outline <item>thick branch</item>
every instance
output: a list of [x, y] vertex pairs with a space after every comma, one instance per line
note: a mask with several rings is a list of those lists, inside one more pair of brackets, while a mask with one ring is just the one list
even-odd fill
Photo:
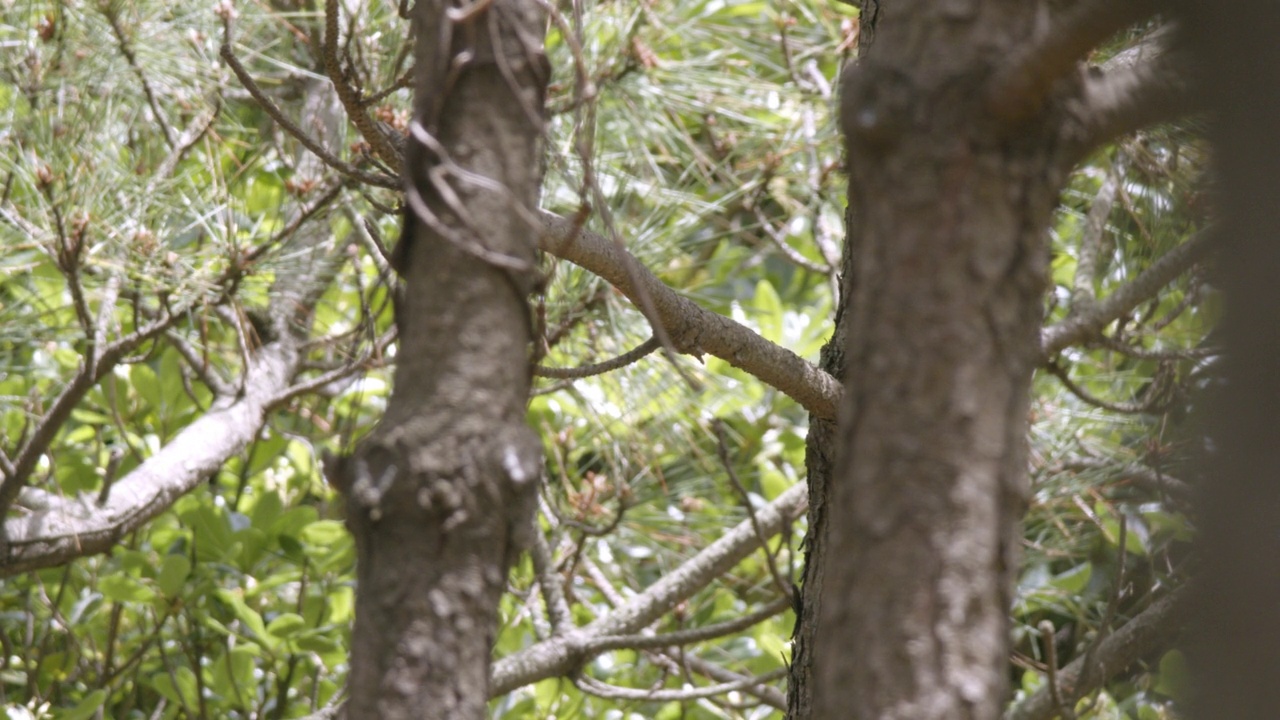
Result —
[[760, 534], [749, 520], [740, 523], [691, 559], [624, 604], [583, 628], [543, 641], [498, 661], [493, 669], [490, 693], [493, 698], [542, 679], [570, 674], [591, 657], [589, 651], [599, 638], [636, 632], [660, 618], [674, 606], [731, 569], [759, 546], [761, 536], [771, 537], [805, 511], [807, 504], [807, 485], [799, 482], [756, 513]]
[[166, 315], [129, 335], [102, 349], [90, 348], [90, 356], [72, 381], [64, 389], [13, 461], [13, 472], [7, 472], [0, 486], [0, 518], [8, 510], [26, 484], [29, 477], [65, 422], [83, 397], [130, 352], [143, 343], [162, 333], [180, 318], [182, 314]]
[[1045, 359], [1051, 358], [1065, 348], [1088, 340], [1141, 303], [1153, 297], [1160, 289], [1186, 271], [1212, 247], [1213, 243], [1209, 232], [1202, 231], [1181, 245], [1168, 252], [1130, 282], [1124, 284], [1094, 306], [1074, 314], [1042, 331], [1042, 352]]
[[7, 555], [0, 559], [0, 577], [30, 570], [58, 565], [80, 557], [109, 551], [121, 537], [170, 507], [177, 498], [196, 487], [254, 439], [264, 423], [270, 402], [287, 387], [299, 363], [295, 340], [286, 338], [265, 347], [254, 357], [246, 375], [243, 395], [230, 404], [214, 408], [185, 428], [167, 445], [128, 475], [114, 483], [106, 504], [98, 506], [90, 493], [68, 499], [29, 489], [19, 496], [18, 505], [33, 506], [28, 514], [6, 520], [5, 529], [9, 542]]
[[[1189, 608], [1186, 588], [1180, 588], [1154, 604], [1100, 643], [1094, 653], [1080, 657], [1057, 672], [1057, 682], [1068, 705], [1100, 687], [1136, 661], [1170, 646], [1184, 625]], [[1050, 720], [1060, 713], [1047, 683], [1033, 694], [1011, 708], [1004, 716], [1004, 720]]]
[[1087, 70], [1081, 89], [1070, 111], [1075, 121], [1064, 129], [1064, 141], [1068, 148], [1064, 162], [1073, 165], [1095, 148], [1124, 135], [1155, 124], [1171, 121], [1196, 111], [1198, 106], [1190, 77], [1190, 68], [1182, 55], [1167, 47], [1172, 31], [1160, 30], [1132, 48], [1119, 54], [1100, 67]]
[[1150, 0], [1088, 0], [1074, 5], [1012, 58], [992, 80], [987, 95], [989, 110], [1011, 126], [1032, 116], [1043, 107], [1057, 80], [1067, 75], [1078, 61], [1101, 42], [1118, 31], [1153, 14], [1157, 6]]
[[707, 353], [722, 359], [791, 397], [807, 410], [822, 419], [834, 420], [840, 389], [838, 381], [789, 350], [766, 340], [750, 329], [730, 319], [705, 309], [669, 288], [623, 248], [600, 235], [584, 229], [571, 236], [577, 225], [571, 220], [545, 211], [541, 213], [545, 234], [538, 240], [541, 249], [593, 272], [611, 283], [638, 306], [646, 295], [652, 304], [657, 320], [669, 336], [676, 351], [697, 356]]

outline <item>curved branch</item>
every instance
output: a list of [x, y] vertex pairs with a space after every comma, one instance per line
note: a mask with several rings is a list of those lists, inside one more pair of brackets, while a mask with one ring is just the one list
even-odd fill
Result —
[[1152, 15], [1156, 10], [1156, 4], [1150, 0], [1089, 0], [1077, 3], [1053, 21], [1007, 63], [992, 79], [987, 96], [987, 104], [992, 113], [1011, 126], [1031, 117], [1043, 107], [1057, 80], [1067, 75], [1075, 64], [1101, 42], [1125, 27]]
[[1173, 29], [1166, 27], [1154, 32], [1146, 39], [1100, 66], [1086, 70], [1078, 97], [1073, 100], [1070, 109], [1072, 120], [1064, 129], [1064, 166], [1073, 166], [1095, 148], [1124, 135], [1152, 125], [1173, 120], [1196, 112], [1199, 108], [1191, 81], [1192, 69], [1183, 54], [1169, 47]]
[[[1190, 606], [1187, 587], [1176, 590], [1155, 603], [1100, 643], [1091, 657], [1081, 656], [1057, 672], [1057, 683], [1065, 697], [1082, 697], [1100, 687], [1137, 660], [1167, 647], [1174, 641], [1184, 624]], [[1059, 712], [1047, 683], [1030, 696], [1013, 706], [1004, 716], [1004, 720], [1050, 720]]]
[[572, 379], [583, 378], [603, 374], [632, 364], [645, 357], [662, 346], [660, 341], [656, 336], [650, 338], [640, 345], [627, 352], [605, 361], [572, 368], [553, 367], [540, 365], [534, 367], [533, 371], [535, 376], [557, 379]]
[[836, 379], [787, 349], [768, 341], [747, 327], [702, 307], [672, 290], [624, 249], [600, 235], [578, 227], [572, 220], [542, 210], [543, 234], [539, 239], [540, 249], [584, 268], [607, 280], [639, 307], [644, 296], [650, 300], [657, 320], [669, 334], [674, 350], [697, 356], [707, 353], [722, 359], [791, 397], [807, 410], [821, 419], [834, 420], [841, 387]]
[[771, 537], [805, 511], [807, 504], [807, 484], [802, 482], [786, 490], [772, 502], [757, 511], [756, 518], [760, 528], [759, 535], [750, 520], [744, 520], [706, 548], [624, 604], [584, 627], [538, 643], [499, 660], [493, 667], [490, 697], [501, 696], [517, 688], [542, 679], [570, 674], [591, 657], [590, 648], [599, 638], [636, 632], [660, 618], [679, 602], [687, 598], [732, 568], [759, 546], [762, 536]]
[[196, 487], [254, 439], [266, 419], [270, 401], [286, 389], [299, 361], [295, 339], [287, 338], [268, 345], [254, 357], [246, 374], [243, 395], [232, 403], [211, 410], [182, 430], [173, 440], [129, 474], [114, 483], [107, 502], [99, 507], [88, 493], [71, 499], [29, 489], [19, 496], [18, 504], [32, 510], [28, 514], [6, 520], [4, 528], [8, 538], [7, 553], [0, 560], [0, 577], [65, 563], [73, 559], [109, 551], [119, 539], [170, 507], [177, 498]]

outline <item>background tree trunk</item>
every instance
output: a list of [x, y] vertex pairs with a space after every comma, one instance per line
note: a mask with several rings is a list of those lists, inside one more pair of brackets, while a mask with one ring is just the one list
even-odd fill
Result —
[[983, 102], [983, 82], [1033, 30], [1033, 4], [993, 0], [961, 4], [918, 1], [864, 8], [864, 22], [875, 22], [876, 43], [842, 79], [841, 122], [849, 147], [852, 276], [844, 310], [848, 327], [846, 395], [836, 442], [840, 449], [827, 503], [828, 524], [818, 633], [813, 651], [814, 718], [997, 718], [1006, 700], [1009, 606], [1024, 504], [1025, 450], [1030, 377], [1038, 361], [1047, 251], [1044, 232], [1059, 188], [1049, 116], [1012, 130], [992, 119]]
[[400, 335], [394, 390], [383, 422], [341, 467], [338, 480], [347, 495], [348, 517], [358, 548], [358, 583], [348, 715], [354, 718], [480, 718], [485, 716], [489, 667], [498, 604], [522, 529], [531, 522], [541, 464], [539, 442], [524, 421], [531, 374], [528, 356], [531, 327], [526, 297], [534, 282], [535, 198], [540, 179], [538, 156], [547, 69], [540, 45], [545, 21], [533, 3], [498, 0], [475, 14], [466, 3], [419, 0], [414, 7], [416, 58], [415, 120], [420, 130], [408, 140], [409, 210], [398, 254], [407, 286], [396, 312]]
[[1187, 14], [1186, 28], [1213, 108], [1211, 135], [1219, 178], [1223, 249], [1216, 264], [1215, 277], [1227, 291], [1228, 308], [1219, 330], [1227, 351], [1223, 367], [1226, 380], [1215, 399], [1209, 430], [1212, 445], [1205, 461], [1201, 518], [1203, 569], [1196, 586], [1198, 600], [1190, 655], [1196, 675], [1195, 714], [1200, 718], [1273, 719], [1280, 709], [1280, 576], [1275, 563], [1280, 554], [1280, 486], [1280, 326], [1275, 317], [1280, 304], [1280, 208], [1276, 200], [1280, 152], [1274, 136], [1280, 124], [1280, 7], [1273, 2], [1239, 0], [1213, 3], [1185, 1], [1178, 4]]

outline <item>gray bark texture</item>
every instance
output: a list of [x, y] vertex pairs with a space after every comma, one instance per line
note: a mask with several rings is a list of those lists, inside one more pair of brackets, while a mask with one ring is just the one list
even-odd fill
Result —
[[1200, 720], [1276, 718], [1280, 707], [1280, 574], [1275, 563], [1280, 554], [1280, 421], [1280, 326], [1275, 319], [1280, 300], [1280, 207], [1276, 198], [1280, 166], [1280, 146], [1274, 139], [1280, 120], [1280, 4], [1257, 0], [1211, 2], [1185, 0], [1177, 3], [1211, 109], [1210, 131], [1217, 173], [1223, 244], [1213, 277], [1226, 291], [1227, 309], [1219, 329], [1226, 351], [1222, 382], [1210, 412], [1200, 515], [1202, 570], [1194, 588], [1196, 597], [1191, 637], [1187, 646], [1196, 685], [1192, 711]]
[[892, 3], [864, 2], [862, 21], [877, 40], [842, 78], [841, 123], [847, 141], [850, 182], [850, 292], [844, 301], [846, 379], [834, 468], [825, 503], [811, 502], [827, 514], [821, 566], [807, 576], [806, 594], [815, 574], [821, 578], [816, 634], [807, 658], [812, 672], [811, 718], [922, 719], [998, 718], [1006, 700], [1009, 608], [1025, 501], [1025, 449], [1030, 378], [1039, 360], [1047, 249], [1045, 232], [1061, 181], [1055, 139], [1062, 112], [1050, 96], [1027, 117], [993, 111], [986, 85], [1025, 39], [1035, 36], [1036, 4], [1007, 0], [949, 3], [903, 0]]
[[541, 44], [546, 20], [536, 3], [512, 0], [477, 3], [419, 0], [413, 8], [416, 39], [415, 121], [408, 141], [406, 224], [398, 254], [406, 290], [396, 312], [400, 335], [393, 394], [383, 422], [334, 473], [347, 499], [348, 522], [357, 542], [357, 605], [352, 650], [347, 717], [391, 720], [484, 718], [497, 609], [509, 569], [533, 520], [542, 447], [524, 421], [531, 376], [528, 350], [532, 332], [526, 296], [535, 283], [534, 250], [539, 228], [534, 209], [540, 174], [538, 162], [547, 67]]

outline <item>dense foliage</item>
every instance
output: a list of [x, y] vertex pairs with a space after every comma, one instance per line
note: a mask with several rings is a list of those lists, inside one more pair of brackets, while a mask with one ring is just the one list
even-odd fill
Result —
[[[200, 418], [235, 401], [255, 353], [276, 341], [282, 284], [304, 264], [303, 227], [322, 228], [329, 261], [298, 371], [250, 445], [153, 520], [120, 536], [110, 553], [10, 576], [0, 590], [0, 698], [10, 718], [289, 718], [313, 713], [341, 695], [353, 608], [353, 548], [322, 470], [324, 456], [347, 448], [376, 422], [389, 390], [395, 280], [385, 251], [397, 235], [396, 191], [359, 182], [396, 170], [331, 114], [322, 10], [309, 3], [195, 4], [102, 2], [0, 4], [0, 248], [0, 442], [6, 479], [31, 463], [9, 518], [27, 516], [51, 497], [72, 498], [87, 513], [108, 500], [114, 486]], [[544, 208], [574, 217], [628, 249], [669, 286], [813, 362], [830, 331], [844, 219], [840, 144], [831, 116], [833, 82], [857, 46], [857, 13], [836, 2], [598, 2], [559, 18], [546, 40], [554, 66]], [[795, 401], [721, 359], [657, 353], [606, 374], [540, 380], [528, 413], [548, 452], [540, 523], [554, 567], [523, 559], [512, 574], [495, 653], [505, 657], [546, 637], [561, 619], [543, 606], [539, 574], [561, 577], [570, 621], [581, 625], [627, 601], [803, 478], [807, 414]], [[1106, 333], [1060, 348], [1037, 379], [1031, 445], [1033, 490], [1016, 606], [1015, 684], [1026, 694], [1181, 583], [1191, 524], [1183, 473], [1196, 390], [1207, 382], [1215, 294], [1195, 270], [1155, 289]], [[758, 613], [759, 621], [677, 647], [605, 647], [576, 679], [547, 678], [494, 700], [495, 717], [774, 718], [789, 651], [790, 599], [805, 528], [801, 522], [676, 606], [652, 628], [659, 634], [713, 626]], [[1092, 157], [1073, 176], [1052, 230], [1053, 282], [1046, 323], [1052, 329], [1106, 298], [1202, 229], [1204, 151], [1193, 127], [1167, 127], [1126, 139]], [[642, 344], [652, 334], [643, 312], [594, 273], [547, 255], [545, 292], [536, 299], [542, 365], [562, 369], [605, 361]], [[406, 27], [392, 2], [345, 3], [338, 50], [378, 123], [403, 130], [409, 103]], [[1171, 718], [1182, 686], [1181, 658], [1157, 652], [1081, 703], [1081, 718]], [[323, 168], [262, 106], [266, 100], [349, 165]], [[238, 79], [220, 49], [227, 40], [256, 86]], [[703, 697], [700, 686], [738, 683]]]

